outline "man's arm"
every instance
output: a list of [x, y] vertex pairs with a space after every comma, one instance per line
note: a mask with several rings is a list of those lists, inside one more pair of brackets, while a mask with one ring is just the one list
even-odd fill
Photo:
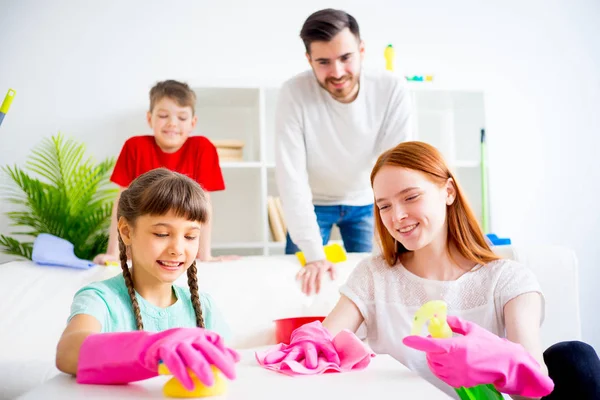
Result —
[[304, 253], [307, 262], [325, 260], [325, 255], [322, 244], [322, 240], [312, 201], [312, 195], [308, 180], [307, 163], [307, 151], [304, 138], [302, 119], [300, 109], [288, 87], [284, 85], [281, 89], [277, 107], [275, 124], [276, 140], [276, 178], [285, 218], [289, 233], [293, 241]]

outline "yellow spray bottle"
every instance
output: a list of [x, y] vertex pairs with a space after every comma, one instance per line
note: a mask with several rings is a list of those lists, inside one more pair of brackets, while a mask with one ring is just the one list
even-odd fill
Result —
[[390, 44], [385, 48], [384, 52], [384, 56], [386, 63], [386, 70], [393, 71], [394, 69], [394, 65], [395, 51], [392, 45]]
[[[428, 330], [432, 338], [452, 338], [452, 331], [446, 320], [447, 314], [447, 304], [443, 301], [439, 300], [435, 300], [426, 303], [415, 313], [411, 333], [411, 335], [420, 335], [424, 325], [428, 322]], [[461, 400], [502, 400], [503, 396], [497, 391], [493, 385], [490, 384], [486, 385], [480, 385], [468, 388], [460, 387], [455, 389]]]

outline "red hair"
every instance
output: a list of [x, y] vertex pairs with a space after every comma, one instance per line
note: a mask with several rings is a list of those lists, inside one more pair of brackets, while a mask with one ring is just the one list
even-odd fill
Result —
[[[434, 183], [441, 185], [445, 184], [448, 179], [452, 179], [456, 190], [456, 197], [453, 203], [447, 206], [447, 212], [446, 216], [448, 245], [452, 244], [461, 256], [473, 262], [484, 264], [500, 258], [492, 251], [487, 242], [476, 218], [460, 186], [449, 168], [440, 152], [434, 147], [426, 143], [417, 141], [411, 141], [402, 143], [380, 155], [371, 173], [371, 186], [379, 170], [385, 166], [393, 166], [422, 172]], [[388, 264], [391, 266], [396, 265], [399, 255], [408, 251], [392, 237], [385, 227], [377, 209], [374, 214], [375, 226], [379, 238], [383, 256]]]

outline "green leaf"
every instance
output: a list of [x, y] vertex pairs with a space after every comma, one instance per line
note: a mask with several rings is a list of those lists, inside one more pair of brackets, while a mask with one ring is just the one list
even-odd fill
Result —
[[15, 239], [4, 235], [0, 235], [0, 247], [3, 247], [2, 251], [6, 254], [22, 257], [27, 259], [31, 259], [33, 244], [32, 242], [21, 243]]
[[[5, 166], [0, 169], [8, 178], [8, 183], [0, 184], [0, 194], [5, 201], [14, 205], [15, 209], [6, 213], [12, 226], [18, 228], [14, 234], [34, 238], [40, 233], [48, 233], [65, 239], [73, 243], [76, 256], [86, 259], [91, 259], [97, 254], [106, 250], [112, 207], [119, 190], [109, 181], [115, 162], [114, 158], [108, 158], [97, 163], [85, 154], [85, 144], [68, 139], [59, 133], [55, 136], [44, 139], [33, 149], [24, 166]], [[31, 257], [32, 242], [21, 243], [12, 237], [0, 236], [0, 251], [27, 258]]]

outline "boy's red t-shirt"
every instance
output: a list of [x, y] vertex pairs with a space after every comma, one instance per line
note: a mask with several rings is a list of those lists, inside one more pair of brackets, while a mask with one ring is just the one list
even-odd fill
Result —
[[205, 136], [190, 136], [179, 150], [173, 153], [165, 153], [156, 143], [154, 136], [150, 135], [132, 137], [125, 142], [118, 158], [111, 177], [111, 181], [122, 187], [128, 187], [135, 178], [151, 170], [162, 167], [188, 176], [196, 181], [207, 191], [215, 191], [224, 190], [225, 186], [215, 146]]

